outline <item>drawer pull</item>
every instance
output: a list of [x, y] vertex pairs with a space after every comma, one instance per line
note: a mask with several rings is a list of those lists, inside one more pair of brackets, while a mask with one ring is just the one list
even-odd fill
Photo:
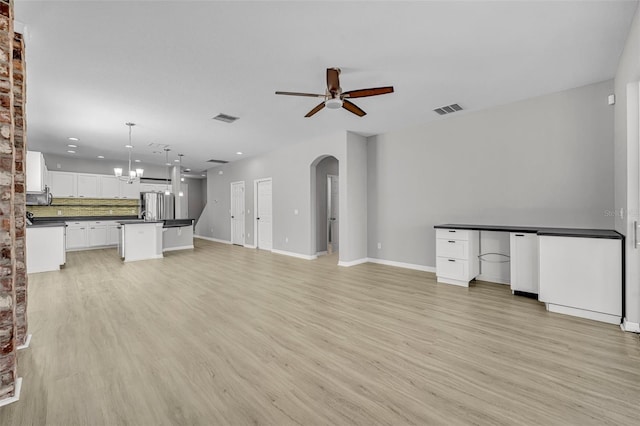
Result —
[[515, 234], [516, 237], [524, 237], [524, 234]]
[[453, 230], [449, 230], [448, 232], [454, 233], [457, 231]]
[[455, 243], [455, 241], [453, 240], [448, 240], [449, 243]]
[[448, 259], [449, 262], [455, 262], [455, 260], [453, 259]]

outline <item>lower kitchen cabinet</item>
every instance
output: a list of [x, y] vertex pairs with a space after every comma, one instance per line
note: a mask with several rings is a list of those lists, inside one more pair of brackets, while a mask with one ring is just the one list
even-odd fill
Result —
[[535, 233], [510, 233], [510, 274], [511, 288], [512, 292], [519, 291], [534, 294], [538, 294], [538, 235]]
[[76, 224], [67, 224], [66, 235], [66, 250], [72, 250], [79, 249], [87, 247], [88, 243], [87, 238], [87, 224], [78, 223]]
[[94, 248], [114, 246], [118, 245], [118, 234], [117, 223], [114, 221], [81, 221], [77, 222], [67, 222], [66, 250], [80, 250]]

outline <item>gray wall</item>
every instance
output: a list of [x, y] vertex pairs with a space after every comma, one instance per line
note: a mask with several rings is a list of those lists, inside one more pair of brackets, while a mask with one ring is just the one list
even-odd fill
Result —
[[[640, 82], [640, 10], [636, 10], [635, 16], [620, 60], [615, 78], [615, 92], [616, 98], [615, 117], [615, 204], [617, 213], [622, 207], [624, 215], [616, 215], [615, 226], [616, 230], [627, 236], [633, 235], [633, 222], [639, 220], [640, 204], [638, 197], [640, 192], [639, 181], [639, 152], [637, 139], [627, 137], [627, 95], [628, 85]], [[640, 254], [638, 249], [633, 246], [633, 238], [626, 238], [626, 317], [629, 322], [640, 323]]]
[[188, 185], [188, 214], [189, 218], [196, 219], [196, 224], [203, 210], [205, 203], [203, 199], [203, 187], [207, 188], [206, 187], [206, 181], [202, 179], [197, 179], [185, 178], [184, 184]]
[[[599, 83], [477, 112], [459, 113], [425, 125], [369, 138], [368, 152], [368, 253], [369, 257], [434, 267], [435, 263], [435, 240], [434, 225], [448, 222], [490, 224], [510, 224], [596, 228], [614, 228], [614, 218], [606, 213], [614, 207], [613, 136], [613, 107], [607, 105], [607, 95], [613, 92], [613, 81]], [[376, 248], [379, 241], [383, 248]]]
[[359, 260], [367, 258], [368, 229], [367, 192], [367, 178], [368, 174], [367, 153], [367, 138], [350, 132], [347, 135], [347, 159], [348, 167], [345, 175], [343, 175], [340, 188], [346, 192], [346, 215], [341, 215], [341, 226], [347, 228], [348, 240], [341, 243], [340, 252], [347, 251], [349, 260]]
[[[322, 252], [327, 250], [327, 203], [328, 199], [327, 188], [327, 175], [339, 175], [339, 167], [338, 160], [334, 157], [326, 157], [317, 164], [316, 169], [316, 252]], [[333, 240], [339, 244], [339, 237]]]

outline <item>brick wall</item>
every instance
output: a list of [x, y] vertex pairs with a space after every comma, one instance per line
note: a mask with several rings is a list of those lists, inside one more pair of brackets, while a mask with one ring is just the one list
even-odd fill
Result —
[[16, 277], [16, 252], [15, 248], [16, 236], [16, 202], [14, 177], [16, 170], [16, 160], [21, 156], [15, 154], [14, 139], [15, 139], [13, 71], [13, 0], [0, 0], [0, 399], [13, 396], [15, 391], [16, 367], [16, 291], [15, 287]]
[[14, 34], [12, 64], [13, 68], [14, 122], [14, 160], [15, 164], [14, 183], [14, 194], [15, 228], [16, 238], [14, 243], [16, 268], [15, 282], [16, 302], [16, 344], [21, 345], [25, 343], [27, 335], [27, 289], [26, 256], [26, 214], [25, 195], [26, 187], [25, 174], [26, 166], [25, 107], [26, 95], [25, 91], [24, 56], [24, 46], [22, 34]]

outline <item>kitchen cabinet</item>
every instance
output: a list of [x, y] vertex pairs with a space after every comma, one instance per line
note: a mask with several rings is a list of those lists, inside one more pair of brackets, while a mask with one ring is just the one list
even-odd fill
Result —
[[66, 251], [83, 248], [87, 247], [88, 238], [87, 227], [86, 222], [73, 222], [67, 223], [66, 238]]
[[47, 226], [28, 226], [26, 230], [26, 269], [29, 274], [34, 273], [59, 270], [61, 265], [64, 265], [66, 261], [65, 248], [65, 230], [64, 223], [60, 223]]
[[80, 198], [97, 198], [99, 195], [99, 186], [98, 175], [86, 174], [77, 174], [76, 178], [77, 180], [76, 187], [77, 185], [77, 196]]
[[120, 185], [120, 198], [129, 199], [140, 199], [140, 182], [138, 181], [132, 183], [128, 183], [125, 181], [119, 181]]
[[54, 197], [63, 198], [76, 197], [77, 193], [77, 178], [75, 173], [67, 172], [61, 172], [53, 171], [49, 173], [50, 192]]
[[441, 283], [451, 284], [468, 287], [470, 281], [474, 279], [479, 273], [479, 262], [478, 258], [479, 250], [479, 232], [474, 230], [444, 229], [436, 229], [436, 269], [437, 281]]
[[100, 177], [99, 175], [100, 195], [101, 198], [106, 198], [113, 199], [120, 198], [120, 181], [116, 176], [101, 175]]
[[577, 316], [620, 325], [622, 314], [622, 245], [620, 239], [572, 237], [564, 237], [539, 235], [539, 300], [544, 302], [549, 311]]
[[167, 188], [167, 184], [159, 184], [141, 183], [140, 186], [140, 192], [164, 192]]
[[118, 225], [114, 223], [115, 224], [109, 225], [107, 225], [107, 245], [109, 246], [113, 246], [118, 245], [119, 237], [119, 232]]
[[43, 155], [39, 152], [31, 151], [27, 151], [26, 164], [26, 192], [42, 192], [45, 190], [47, 171]]
[[510, 235], [510, 274], [511, 288], [512, 292], [518, 291], [527, 293], [538, 294], [538, 235], [534, 233], [512, 233]]
[[88, 227], [88, 246], [90, 247], [107, 246], [107, 225], [93, 225]]

